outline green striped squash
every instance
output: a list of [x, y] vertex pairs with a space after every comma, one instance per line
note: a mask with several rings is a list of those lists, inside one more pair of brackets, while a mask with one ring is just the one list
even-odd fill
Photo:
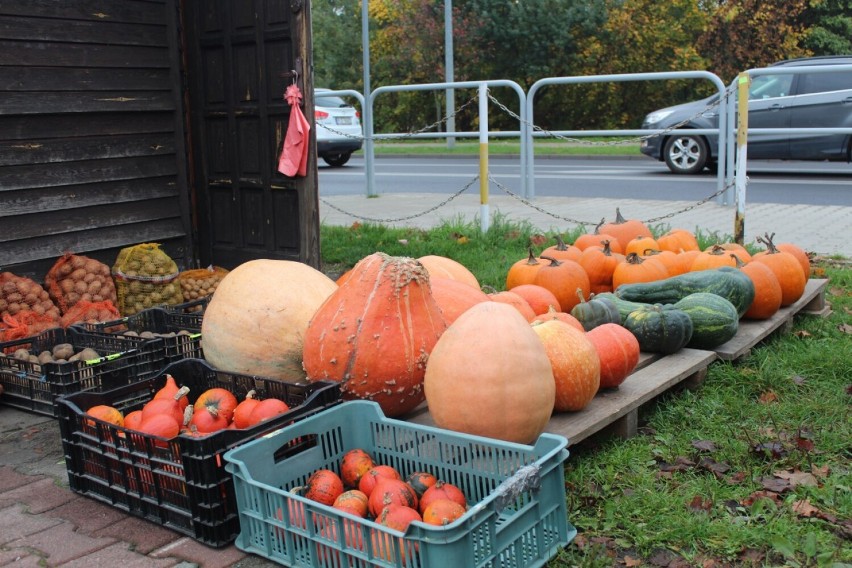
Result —
[[686, 313], [692, 321], [693, 327], [693, 334], [687, 346], [700, 349], [712, 349], [728, 341], [735, 336], [738, 330], [739, 317], [736, 307], [727, 299], [716, 294], [704, 292], [697, 292], [688, 295], [674, 304], [674, 307]]

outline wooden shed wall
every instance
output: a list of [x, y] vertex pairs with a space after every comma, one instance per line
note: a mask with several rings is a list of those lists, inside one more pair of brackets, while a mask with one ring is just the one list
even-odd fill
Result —
[[70, 3], [53, 0], [0, 1], [0, 269], [41, 280], [57, 258], [67, 251], [94, 257], [112, 266], [120, 248], [143, 242], [159, 242], [182, 269], [190, 267], [194, 257], [187, 177], [177, 25], [179, 21], [175, 0], [76, 0]]

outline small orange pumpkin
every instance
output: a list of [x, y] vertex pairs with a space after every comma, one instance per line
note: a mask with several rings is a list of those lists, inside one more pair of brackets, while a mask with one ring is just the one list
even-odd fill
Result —
[[578, 262], [588, 275], [590, 283], [590, 293], [595, 294], [607, 292], [612, 292], [612, 278], [613, 272], [618, 263], [623, 261], [625, 257], [618, 253], [613, 252], [611, 248], [611, 242], [604, 239], [602, 248], [592, 246], [585, 249], [582, 253]]
[[588, 275], [581, 265], [572, 260], [560, 260], [542, 255], [540, 258], [550, 261], [550, 264], [543, 266], [536, 275], [534, 284], [541, 286], [552, 292], [558, 301], [561, 310], [568, 312], [580, 301], [580, 292], [583, 299], [588, 299], [590, 292], [590, 283]]
[[582, 250], [575, 246], [566, 244], [560, 234], [556, 234], [555, 237], [557, 243], [543, 250], [539, 257], [542, 258], [550, 257], [559, 260], [570, 260], [577, 261], [582, 251]]
[[443, 498], [432, 501], [422, 512], [422, 519], [424, 523], [439, 526], [443, 526], [451, 523], [463, 516], [466, 511], [465, 507], [454, 501]]
[[622, 254], [624, 251], [622, 246], [615, 236], [606, 233], [602, 233], [600, 229], [605, 222], [604, 217], [599, 224], [594, 229], [593, 233], [587, 233], [579, 236], [574, 242], [574, 246], [580, 249], [581, 251], [593, 246], [601, 246], [604, 241], [609, 241], [612, 252]]
[[375, 466], [362, 475], [361, 479], [359, 481], [358, 489], [369, 497], [377, 484], [378, 478], [382, 477], [396, 479], [401, 479], [401, 476], [397, 470], [391, 466], [383, 464]]
[[536, 274], [543, 265], [537, 258], [531, 246], [528, 252], [528, 257], [514, 263], [509, 269], [507, 273], [505, 288], [508, 290], [520, 285], [533, 283]]
[[304, 492], [305, 497], [329, 506], [333, 505], [335, 501], [344, 491], [343, 483], [339, 476], [334, 472], [328, 469], [318, 469], [312, 473], [306, 482]]
[[793, 254], [777, 249], [773, 242], [774, 232], [773, 235], [765, 234], [764, 238], [758, 237], [757, 241], [766, 245], [768, 249], [754, 255], [753, 260], [764, 263], [775, 273], [782, 290], [782, 307], [793, 304], [803, 295], [807, 282], [800, 263]]
[[622, 215], [619, 208], [616, 208], [616, 218], [613, 222], [605, 223], [600, 227], [600, 232], [611, 235], [618, 241], [623, 251], [626, 251], [627, 244], [633, 239], [639, 236], [644, 236], [651, 237], [653, 236], [649, 228], [641, 221], [634, 219], [625, 219]]
[[635, 253], [631, 253], [625, 257], [624, 261], [619, 263], [615, 268], [613, 272], [613, 290], [616, 290], [622, 284], [657, 281], [668, 277], [668, 272], [664, 266], [657, 260], [653, 258], [644, 259]]
[[268, 398], [258, 402], [251, 410], [248, 417], [248, 423], [247, 427], [251, 427], [270, 419], [274, 418], [287, 412], [290, 410], [289, 406], [282, 400], [275, 398]]
[[350, 489], [342, 493], [337, 497], [332, 505], [333, 508], [364, 518], [368, 512], [368, 498], [364, 493], [356, 489]]
[[699, 245], [694, 233], [685, 229], [677, 228], [673, 228], [657, 239], [660, 250], [667, 250], [676, 253], [693, 250], [700, 251]]
[[556, 296], [551, 291], [544, 287], [537, 284], [522, 284], [509, 290], [519, 295], [526, 300], [537, 316], [547, 312], [550, 307], [558, 311], [562, 311], [562, 308]]
[[396, 479], [379, 477], [376, 484], [368, 498], [368, 510], [373, 517], [378, 517], [382, 510], [389, 505], [394, 504], [403, 505], [418, 510], [418, 498], [416, 493], [413, 488], [404, 481], [400, 479]]
[[735, 261], [730, 257], [729, 249], [719, 244], [715, 244], [710, 247], [696, 256], [690, 268], [691, 272], [714, 269], [725, 266], [736, 266]]
[[622, 326], [614, 323], [607, 323], [596, 327], [586, 333], [586, 337], [593, 345], [600, 361], [600, 388], [615, 388], [624, 382], [637, 365], [640, 357], [640, 347], [637, 339], [632, 333]]
[[532, 321], [536, 316], [536, 314], [526, 300], [522, 297], [514, 292], [507, 290], [488, 294], [491, 300], [511, 305], [516, 308], [527, 321]]
[[445, 256], [433, 255], [422, 256], [417, 259], [426, 269], [430, 277], [440, 277], [453, 279], [467, 284], [478, 290], [481, 288], [477, 278], [469, 269], [459, 262]]
[[743, 318], [761, 320], [768, 319], [778, 311], [781, 306], [782, 298], [782, 290], [777, 278], [771, 268], [765, 264], [758, 261], [743, 263], [736, 255], [732, 253], [738, 268], [750, 278], [755, 288], [754, 300], [747, 310], [743, 315]]
[[358, 488], [361, 477], [376, 465], [368, 452], [360, 448], [354, 448], [346, 452], [342, 457], [340, 466], [341, 478], [346, 487]]
[[546, 313], [536, 316], [531, 323], [543, 323], [552, 320], [557, 320], [568, 324], [580, 331], [585, 331], [583, 324], [574, 316], [570, 313], [558, 311], [552, 306], [551, 306]]
[[427, 507], [437, 500], [449, 500], [458, 504], [463, 507], [467, 507], [467, 501], [463, 492], [458, 486], [448, 483], [439, 480], [431, 487], [424, 492], [419, 505], [419, 510], [423, 515]]
[[87, 415], [99, 420], [118, 426], [124, 426], [125, 422], [123, 414], [119, 410], [112, 406], [106, 405], [97, 405], [90, 408], [86, 411]]
[[791, 254], [797, 258], [803, 269], [806, 279], [810, 279], [811, 269], [810, 258], [804, 249], [792, 243], [780, 243], [775, 245], [777, 249]]
[[658, 242], [651, 236], [638, 235], [629, 241], [624, 250], [625, 255], [634, 252], [641, 256], [645, 255], [647, 250], [659, 250], [660, 248]]

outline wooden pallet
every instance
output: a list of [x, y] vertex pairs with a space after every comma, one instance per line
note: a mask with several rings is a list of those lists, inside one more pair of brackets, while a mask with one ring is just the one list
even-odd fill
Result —
[[[712, 352], [684, 348], [673, 354], [665, 356], [643, 353], [637, 367], [624, 383], [617, 389], [607, 389], [600, 391], [588, 406], [580, 412], [560, 413], [552, 415], [545, 431], [565, 436], [571, 446], [597, 433], [605, 431], [626, 438], [634, 436], [637, 430], [639, 407], [679, 384], [694, 386], [703, 381], [709, 365], [717, 356]], [[432, 426], [434, 422], [426, 406], [422, 404], [404, 419], [415, 423]]]
[[735, 360], [748, 355], [754, 346], [777, 330], [788, 330], [792, 325], [792, 321], [798, 313], [826, 317], [831, 311], [825, 299], [825, 291], [828, 279], [810, 279], [807, 283], [803, 296], [795, 303], [778, 311], [769, 319], [760, 321], [750, 320], [741, 320], [737, 333], [731, 340], [713, 349], [722, 360]]

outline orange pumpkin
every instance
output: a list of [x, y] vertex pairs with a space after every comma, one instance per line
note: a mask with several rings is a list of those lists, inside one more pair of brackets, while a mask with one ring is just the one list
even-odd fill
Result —
[[533, 283], [535, 276], [538, 271], [544, 264], [538, 260], [532, 248], [531, 247], [527, 258], [515, 262], [509, 269], [507, 273], [505, 288], [509, 290], [520, 285]]
[[541, 255], [542, 259], [549, 260], [550, 264], [543, 266], [536, 275], [534, 283], [547, 289], [553, 293], [557, 300], [562, 311], [569, 312], [580, 300], [580, 293], [585, 300], [590, 296], [590, 281], [588, 275], [581, 265], [572, 260], [559, 260]]
[[680, 255], [670, 251], [656, 250], [647, 249], [642, 256], [644, 259], [653, 258], [659, 261], [666, 268], [668, 276], [675, 276], [683, 273], [687, 271], [683, 264]]
[[139, 425], [142, 419], [142, 414], [141, 410], [136, 410], [128, 413], [124, 418], [124, 427], [133, 430], [138, 430]]
[[561, 235], [557, 234], [555, 237], [557, 243], [543, 250], [539, 257], [542, 258], [550, 257], [559, 260], [570, 260], [577, 261], [582, 251], [582, 250], [576, 247], [565, 243]]
[[378, 482], [379, 478], [401, 479], [401, 476], [397, 470], [391, 466], [382, 464], [375, 466], [362, 475], [359, 481], [358, 489], [369, 497], [376, 486]]
[[[399, 558], [403, 559], [402, 565], [405, 566], [404, 559], [413, 557], [417, 549], [417, 543], [390, 533], [372, 529], [371, 534], [372, 550], [376, 556], [392, 563], [397, 563]], [[392, 504], [382, 510], [381, 514], [376, 519], [376, 523], [402, 533], [406, 532], [411, 522], [416, 521], [422, 521], [422, 517], [416, 510], [406, 506]]]
[[510, 290], [524, 298], [533, 310], [537, 316], [547, 312], [551, 306], [558, 311], [562, 311], [561, 305], [553, 292], [544, 287], [537, 284], [525, 284], [514, 287]]
[[578, 262], [588, 275], [590, 284], [590, 293], [595, 294], [607, 292], [612, 292], [612, 278], [613, 272], [618, 263], [624, 260], [624, 255], [612, 252], [610, 241], [604, 240], [602, 248], [594, 246], [586, 248], [582, 253]]
[[308, 323], [319, 307], [338, 287], [328, 276], [302, 262], [281, 260], [259, 259], [242, 263], [223, 277], [205, 310], [201, 328], [203, 339], [204, 358], [215, 368], [242, 374], [262, 376], [296, 382], [306, 378], [302, 364], [303, 344]]
[[792, 243], [780, 243], [775, 245], [777, 249], [791, 254], [796, 257], [802, 267], [805, 274], [806, 280], [810, 278], [811, 270], [810, 258], [806, 252], [800, 247]]
[[634, 253], [625, 256], [625, 261], [619, 263], [615, 268], [613, 272], [613, 290], [616, 290], [622, 284], [654, 281], [664, 279], [668, 277], [668, 272], [664, 266], [657, 260], [653, 258], [644, 259]]
[[513, 292], [507, 290], [488, 294], [491, 300], [511, 305], [516, 308], [527, 321], [531, 321], [537, 316], [529, 304], [523, 297]]
[[738, 243], [731, 242], [715, 243], [707, 247], [704, 252], [710, 252], [717, 248], [721, 248], [723, 252], [734, 253], [744, 262], [748, 262], [751, 260], [752, 256], [744, 246]]
[[782, 301], [782, 290], [777, 278], [771, 268], [765, 264], [758, 261], [754, 261], [747, 263], [742, 263], [736, 255], [732, 254], [737, 263], [737, 267], [751, 279], [755, 289], [754, 301], [743, 315], [744, 318], [760, 320], [768, 319], [780, 309]]
[[531, 326], [542, 342], [551, 364], [555, 387], [555, 398], [553, 410], [557, 412], [582, 410], [593, 399], [599, 388], [600, 382], [600, 361], [593, 345], [583, 333], [562, 322], [551, 321]]
[[249, 418], [251, 413], [260, 401], [254, 397], [256, 396], [256, 390], [250, 390], [242, 401], [235, 407], [232, 419], [235, 427], [241, 429], [249, 427]]
[[634, 252], [640, 256], [644, 256], [648, 250], [659, 250], [659, 243], [651, 236], [645, 236], [641, 235], [635, 237], [628, 242], [624, 250], [625, 255]]
[[730, 257], [729, 249], [718, 244], [709, 247], [696, 256], [690, 268], [690, 271], [699, 271], [713, 269], [725, 266], [735, 266], [735, 261]]
[[356, 489], [350, 489], [342, 493], [337, 497], [332, 505], [333, 508], [364, 518], [368, 512], [368, 498], [364, 493]]
[[755, 254], [752, 260], [764, 263], [775, 273], [782, 290], [782, 307], [793, 304], [803, 295], [807, 282], [800, 263], [793, 254], [777, 249], [772, 240], [772, 236], [766, 234], [764, 238], [758, 237], [758, 241], [767, 246], [767, 250]]
[[224, 388], [218, 387], [214, 387], [208, 389], [201, 393], [194, 403], [194, 408], [196, 413], [203, 409], [208, 411], [212, 416], [221, 416], [226, 422], [230, 422], [233, 416], [234, 411], [238, 403], [236, 396], [230, 391]]
[[431, 503], [422, 511], [422, 519], [424, 523], [439, 526], [444, 526], [453, 522], [465, 514], [466, 508], [455, 502], [448, 499], [437, 499]]
[[480, 289], [480, 285], [476, 277], [472, 272], [459, 262], [444, 256], [432, 255], [421, 256], [417, 259], [426, 269], [430, 277], [430, 279], [436, 277], [450, 278], [467, 284], [478, 290]]
[[546, 312], [536, 316], [531, 323], [543, 323], [552, 320], [556, 320], [564, 322], [581, 331], [585, 331], [583, 324], [574, 316], [570, 313], [558, 311], [552, 306]]
[[463, 313], [475, 304], [491, 300], [489, 296], [481, 290], [459, 281], [451, 279], [438, 277], [430, 279], [432, 295], [440, 310], [447, 325], [451, 324]]
[[373, 460], [371, 454], [360, 448], [355, 448], [346, 452], [342, 457], [340, 466], [341, 478], [346, 487], [358, 488], [361, 477], [376, 465]]
[[[387, 416], [399, 416], [412, 410], [424, 400], [422, 386], [426, 362], [432, 349], [446, 327], [445, 318], [432, 292], [427, 271], [419, 262], [410, 258], [389, 256], [383, 253], [373, 253], [357, 263], [350, 278], [332, 294], [314, 314], [304, 336], [303, 365], [310, 381], [329, 380], [341, 383], [341, 393], [344, 399], [365, 399], [377, 402]], [[487, 302], [487, 295], [465, 284], [448, 279], [434, 279], [445, 283], [451, 282], [469, 292], [481, 294]]]
[[248, 425], [245, 427], [251, 427], [263, 422], [284, 414], [290, 410], [289, 406], [282, 400], [274, 398], [268, 398], [258, 402], [250, 411], [247, 419]]
[[192, 415], [188, 425], [190, 430], [203, 435], [219, 431], [228, 427], [229, 422], [224, 415], [212, 410], [208, 407], [202, 406], [200, 409], [192, 411]]
[[617, 239], [612, 235], [600, 232], [600, 228], [606, 222], [604, 217], [599, 224], [595, 228], [593, 232], [581, 235], [575, 240], [574, 245], [582, 251], [589, 247], [598, 246], [602, 246], [604, 241], [609, 241], [611, 252], [622, 254], [623, 248]]
[[612, 235], [620, 244], [622, 251], [626, 251], [627, 244], [633, 239], [639, 236], [644, 236], [651, 237], [653, 236], [650, 230], [645, 224], [638, 220], [634, 219], [626, 219], [621, 215], [619, 207], [616, 210], [616, 219], [612, 222], [604, 223], [600, 228], [601, 233]]
[[424, 492], [419, 505], [419, 510], [423, 515], [426, 509], [434, 502], [440, 500], [449, 500], [458, 504], [463, 507], [467, 507], [467, 501], [465, 495], [458, 486], [440, 480], [430, 487]]
[[86, 412], [87, 415], [99, 420], [118, 426], [124, 426], [125, 422], [122, 412], [112, 406], [106, 405], [96, 405], [89, 408]]
[[665, 250], [677, 253], [694, 250], [695, 251], [700, 251], [699, 245], [694, 233], [685, 229], [678, 228], [674, 228], [658, 238], [659, 250]]
[[527, 321], [511, 306], [494, 301], [476, 305], [459, 317], [441, 337], [430, 355], [425, 374], [424, 389], [431, 416], [438, 427], [466, 433], [528, 444], [542, 433], [550, 417], [555, 395], [555, 385], [549, 359], [542, 343]]
[[344, 491], [343, 483], [339, 476], [334, 472], [328, 469], [318, 469], [312, 473], [306, 482], [304, 490], [304, 497], [321, 503], [329, 506], [333, 505], [335, 501]]
[[419, 500], [425, 491], [437, 483], [439, 481], [434, 474], [427, 472], [413, 472], [406, 477], [406, 482], [416, 491]]
[[[172, 375], [167, 373], [166, 376], [166, 384], [156, 392], [153, 398], [175, 398], [180, 388]], [[177, 398], [181, 409], [185, 409], [188, 404], [188, 398], [185, 394]]]
[[635, 335], [619, 324], [607, 323], [596, 327], [586, 333], [586, 337], [593, 345], [600, 361], [600, 388], [616, 388], [632, 373], [638, 363], [640, 355], [640, 347]]
[[418, 509], [418, 498], [416, 493], [413, 488], [404, 481], [400, 479], [396, 479], [379, 477], [375, 486], [368, 497], [368, 508], [369, 512], [373, 517], [377, 517], [386, 506], [393, 504], [403, 505], [414, 509]]

